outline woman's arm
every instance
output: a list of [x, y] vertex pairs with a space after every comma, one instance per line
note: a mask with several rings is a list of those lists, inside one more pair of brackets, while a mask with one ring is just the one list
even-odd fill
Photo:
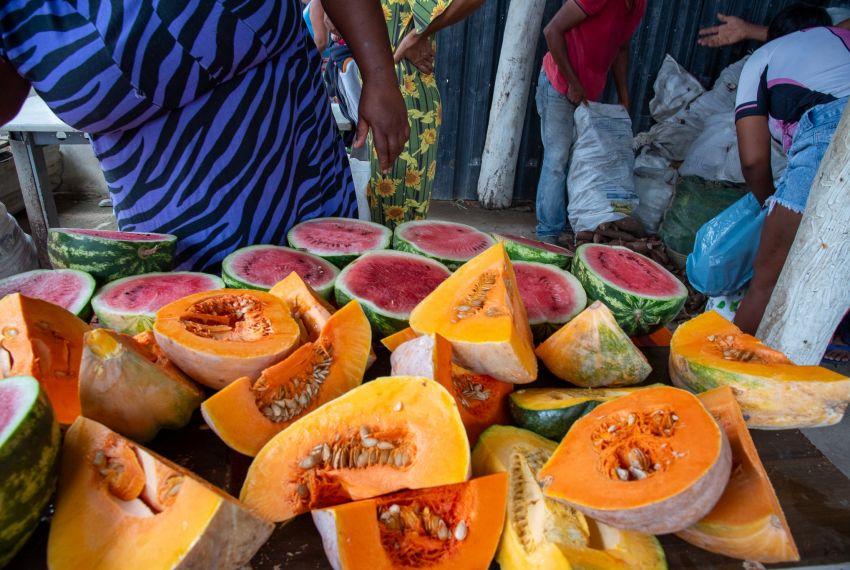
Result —
[[19, 75], [17, 73], [10, 63], [0, 57], [0, 83], [3, 87], [0, 90], [0, 125], [4, 125], [13, 119], [19, 112], [28, 95], [30, 88], [30, 83]]
[[698, 44], [707, 47], [720, 47], [737, 43], [746, 40], [755, 40], [763, 42], [767, 41], [768, 27], [751, 23], [737, 17], [718, 13], [717, 18], [721, 22], [719, 25], [700, 29], [698, 33]]
[[309, 16], [314, 34], [313, 38], [319, 52], [323, 54], [328, 45], [328, 35], [329, 31], [325, 23], [324, 17], [325, 15], [321, 0], [312, 0], [309, 6]]
[[567, 0], [544, 29], [544, 36], [548, 47], [557, 66], [569, 85], [568, 99], [575, 104], [579, 104], [586, 100], [585, 91], [571, 65], [569, 61], [566, 41], [564, 37], [564, 33], [577, 25], [587, 17], [585, 13], [574, 0]]
[[764, 204], [765, 200], [775, 192], [771, 164], [771, 139], [767, 117], [762, 115], [751, 115], [740, 118], [736, 121], [736, 126], [740, 160], [743, 174], [750, 189], [758, 200], [760, 204]]
[[628, 76], [630, 49], [630, 40], [621, 45], [612, 67], [612, 71], [614, 78], [620, 104], [629, 110], [630, 106], [630, 99], [628, 91]]

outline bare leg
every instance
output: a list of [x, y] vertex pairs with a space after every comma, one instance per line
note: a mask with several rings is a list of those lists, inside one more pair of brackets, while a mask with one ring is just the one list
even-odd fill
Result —
[[757, 254], [754, 263], [754, 276], [735, 316], [735, 324], [745, 333], [754, 334], [758, 328], [791, 246], [802, 218], [802, 214], [796, 213], [782, 206], [776, 204], [770, 214], [766, 217]]

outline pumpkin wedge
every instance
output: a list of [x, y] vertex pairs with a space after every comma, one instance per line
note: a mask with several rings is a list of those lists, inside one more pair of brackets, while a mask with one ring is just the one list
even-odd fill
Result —
[[507, 478], [503, 472], [466, 482], [425, 489], [398, 492], [378, 498], [355, 502], [312, 512], [313, 520], [322, 537], [325, 551], [331, 566], [336, 570], [354, 570], [364, 568], [372, 570], [386, 570], [426, 567], [433, 570], [483, 569], [488, 567], [495, 553], [504, 519], [507, 488]]
[[357, 302], [353, 300], [329, 318], [317, 340], [303, 345], [283, 361], [264, 370], [257, 381], [252, 383], [248, 378], [241, 378], [216, 393], [202, 404], [202, 414], [207, 423], [228, 446], [245, 455], [255, 456], [271, 438], [304, 415], [362, 383], [371, 346], [371, 328], [368, 320]]
[[536, 353], [551, 372], [561, 379], [585, 388], [632, 385], [642, 382], [652, 370], [646, 358], [619, 326], [610, 310], [599, 301], [595, 301], [536, 348]]
[[273, 286], [269, 293], [283, 301], [289, 307], [291, 315], [303, 323], [309, 336], [303, 340], [315, 341], [319, 336], [324, 326], [334, 312], [334, 308], [302, 279], [299, 274], [294, 271]]
[[561, 501], [610, 526], [656, 534], [676, 532], [692, 525], [710, 512], [722, 494], [730, 475], [732, 459], [729, 442], [724, 431], [696, 397], [686, 391], [665, 386], [637, 390], [632, 394], [604, 403], [573, 424], [556, 451], [538, 474], [546, 496]]
[[142, 442], [152, 440], [161, 428], [177, 429], [186, 425], [203, 399], [203, 392], [187, 377], [169, 363], [163, 366], [158, 364], [156, 355], [131, 337], [108, 329], [101, 328], [89, 331], [84, 336], [84, 344], [80, 370], [79, 390], [82, 414], [131, 439]]
[[410, 327], [418, 334], [439, 334], [453, 344], [455, 362], [466, 368], [510, 383], [529, 383], [537, 378], [537, 366], [531, 332], [524, 306], [518, 292], [516, 276], [503, 244], [499, 242], [463, 265], [414, 308], [410, 316]]
[[693, 525], [677, 533], [680, 538], [703, 549], [730, 557], [767, 563], [798, 561], [800, 556], [778, 500], [757, 452], [731, 388], [724, 386], [699, 394], [699, 399], [718, 420], [726, 433], [731, 445], [733, 462], [732, 474], [722, 496], [711, 512]]
[[138, 568], [237, 568], [247, 563], [272, 532], [272, 525], [253, 514], [236, 500], [179, 466], [122, 437], [95, 421], [80, 416], [67, 432], [61, 456], [60, 479], [47, 547], [47, 564], [53, 570], [85, 568], [95, 570]]
[[508, 423], [509, 419], [507, 403], [507, 397], [513, 390], [514, 384], [499, 381], [489, 376], [475, 373], [452, 363], [452, 345], [438, 334], [418, 337], [399, 346], [391, 356], [392, 375], [403, 375], [421, 376], [437, 381], [453, 395], [457, 405], [471, 445], [474, 445], [483, 430], [494, 424]]
[[391, 353], [402, 344], [410, 340], [417, 338], [417, 333], [412, 328], [408, 327], [396, 333], [381, 339], [381, 342]]
[[483, 432], [473, 452], [472, 462], [474, 476], [504, 472], [508, 473], [508, 493], [507, 512], [496, 559], [503, 570], [569, 570], [576, 568], [594, 570], [631, 569], [639, 570], [667, 569], [664, 552], [656, 538], [650, 535], [616, 529], [600, 523], [565, 505], [545, 497], [537, 478], [538, 471], [558, 446], [554, 443], [526, 430], [505, 426], [494, 426]]
[[306, 511], [377, 496], [405, 488], [413, 489], [461, 482], [467, 478], [469, 467], [469, 446], [457, 408], [451, 395], [439, 384], [420, 377], [389, 377], [377, 379], [352, 390], [296, 421], [269, 441], [257, 455], [250, 467], [240, 497], [261, 516], [276, 521], [284, 521]]
[[273, 295], [258, 290], [222, 289], [190, 295], [164, 306], [157, 312], [154, 328], [155, 338], [162, 351], [179, 367], [196, 381], [218, 390], [244, 375], [255, 381], [262, 370], [282, 360], [301, 343], [301, 331], [285, 303]]
[[15, 293], [0, 298], [0, 374], [2, 378], [22, 375], [35, 377], [43, 387], [52, 406], [57, 420], [62, 425], [70, 425], [80, 413], [78, 386], [84, 334], [90, 330], [89, 326], [69, 311], [52, 303]]
[[833, 425], [840, 421], [850, 401], [850, 379], [823, 367], [795, 365], [782, 353], [766, 346], [753, 336], [745, 334], [733, 324], [714, 311], [709, 311], [683, 324], [673, 334], [670, 350], [670, 376], [675, 385], [698, 393], [725, 385], [731, 386], [749, 428], [772, 429], [787, 429]]

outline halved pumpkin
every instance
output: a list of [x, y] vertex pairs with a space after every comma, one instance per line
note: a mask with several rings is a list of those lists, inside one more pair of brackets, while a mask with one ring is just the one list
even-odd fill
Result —
[[86, 333], [80, 370], [79, 390], [82, 414], [86, 417], [102, 423], [114, 431], [137, 441], [148, 441], [154, 438], [161, 428], [176, 429], [185, 426], [203, 399], [203, 391], [188, 378], [171, 365], [160, 366], [154, 353], [129, 336], [99, 327]]
[[420, 377], [388, 377], [377, 379], [352, 390], [300, 419], [278, 434], [263, 447], [251, 465], [240, 495], [242, 500], [262, 516], [275, 521], [287, 520], [303, 512], [376, 496], [406, 488], [414, 489], [461, 482], [467, 478], [469, 467], [469, 446], [457, 408], [451, 395], [439, 384]]
[[0, 298], [0, 378], [24, 375], [35, 377], [43, 387], [52, 406], [58, 422], [63, 425], [70, 425], [80, 413], [78, 386], [84, 334], [90, 330], [89, 326], [69, 311], [52, 303], [15, 293]]
[[680, 538], [703, 549], [730, 557], [767, 563], [795, 561], [800, 559], [797, 548], [778, 500], [757, 452], [731, 388], [724, 386], [699, 395], [700, 400], [719, 422], [725, 431], [731, 445], [733, 464], [731, 477], [720, 499], [711, 512], [693, 525], [677, 533]]
[[161, 349], [174, 363], [195, 380], [214, 389], [220, 389], [244, 375], [255, 381], [262, 370], [282, 360], [300, 344], [301, 333], [286, 304], [274, 295], [256, 290], [223, 289], [194, 294], [166, 305], [157, 312], [154, 330], [156, 340]]
[[503, 570], [569, 570], [576, 568], [597, 570], [620, 569], [650, 570], [666, 568], [664, 552], [657, 540], [651, 535], [615, 529], [585, 516], [580, 512], [556, 501], [545, 497], [537, 479], [538, 472], [557, 447], [555, 443], [526, 430], [505, 426], [494, 426], [483, 432], [474, 450], [472, 459], [474, 475], [479, 476], [492, 473], [508, 472], [508, 497], [506, 518], [496, 559]]
[[632, 394], [604, 403], [573, 424], [556, 451], [538, 474], [546, 496], [563, 502], [598, 520], [615, 527], [659, 534], [679, 531], [691, 526], [711, 511], [723, 492], [731, 472], [731, 450], [726, 434], [696, 397], [686, 391], [666, 386], [637, 390]]
[[507, 404], [507, 397], [513, 390], [514, 384], [499, 381], [489, 376], [475, 373], [452, 362], [452, 345], [439, 334], [419, 336], [399, 346], [391, 356], [392, 375], [403, 375], [422, 376], [439, 382], [452, 394], [456, 402], [471, 445], [475, 444], [481, 432], [488, 427], [495, 424], [508, 423], [509, 419]]
[[537, 347], [536, 353], [551, 372], [561, 379], [585, 388], [632, 385], [642, 382], [652, 370], [646, 358], [620, 327], [608, 307], [596, 300], [574, 318]]
[[325, 551], [331, 566], [336, 570], [418, 568], [426, 567], [433, 570], [483, 569], [488, 567], [495, 553], [504, 519], [508, 477], [500, 473], [455, 484], [410, 491], [402, 491], [378, 498], [355, 502], [312, 512], [314, 522], [322, 537]]
[[466, 368], [510, 383], [529, 383], [537, 378], [537, 365], [531, 331], [524, 306], [518, 292], [516, 277], [503, 243], [497, 243], [463, 265], [414, 308], [410, 316], [410, 327], [418, 334], [439, 334], [453, 344], [455, 362]]
[[745, 334], [733, 324], [714, 311], [709, 311], [678, 327], [671, 340], [669, 374], [675, 385], [698, 393], [727, 384], [732, 388], [749, 428], [786, 429], [834, 425], [840, 421], [850, 401], [850, 378], [818, 366], [797, 366], [782, 353], [766, 346], [753, 336]]
[[202, 404], [202, 413], [207, 423], [228, 446], [245, 455], [255, 456], [271, 438], [304, 415], [362, 383], [371, 346], [371, 327], [364, 313], [356, 301], [352, 301], [329, 318], [317, 340], [303, 345], [283, 361], [264, 370], [257, 381], [253, 383], [247, 378], [241, 378], [216, 393]]
[[408, 327], [396, 333], [381, 339], [381, 343], [391, 352], [395, 351], [400, 345], [410, 340], [417, 338], [417, 333], [412, 328]]
[[95, 570], [138, 568], [237, 568], [247, 563], [272, 532], [272, 525], [253, 514], [236, 500], [179, 466], [122, 437], [95, 421], [80, 416], [66, 434], [62, 453], [59, 484], [47, 548], [47, 565], [53, 570], [85, 568]]

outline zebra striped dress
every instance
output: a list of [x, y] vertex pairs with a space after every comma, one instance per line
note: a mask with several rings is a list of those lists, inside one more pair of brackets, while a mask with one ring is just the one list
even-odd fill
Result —
[[65, 122], [90, 134], [109, 187], [120, 230], [169, 233], [178, 235], [178, 268], [217, 272], [223, 257], [234, 249], [255, 243], [285, 244], [287, 230], [300, 220], [322, 216], [356, 217], [356, 200], [344, 150], [320, 79], [320, 58], [305, 30], [298, 0], [3, 0], [0, 4], [0, 57], [6, 58]]

